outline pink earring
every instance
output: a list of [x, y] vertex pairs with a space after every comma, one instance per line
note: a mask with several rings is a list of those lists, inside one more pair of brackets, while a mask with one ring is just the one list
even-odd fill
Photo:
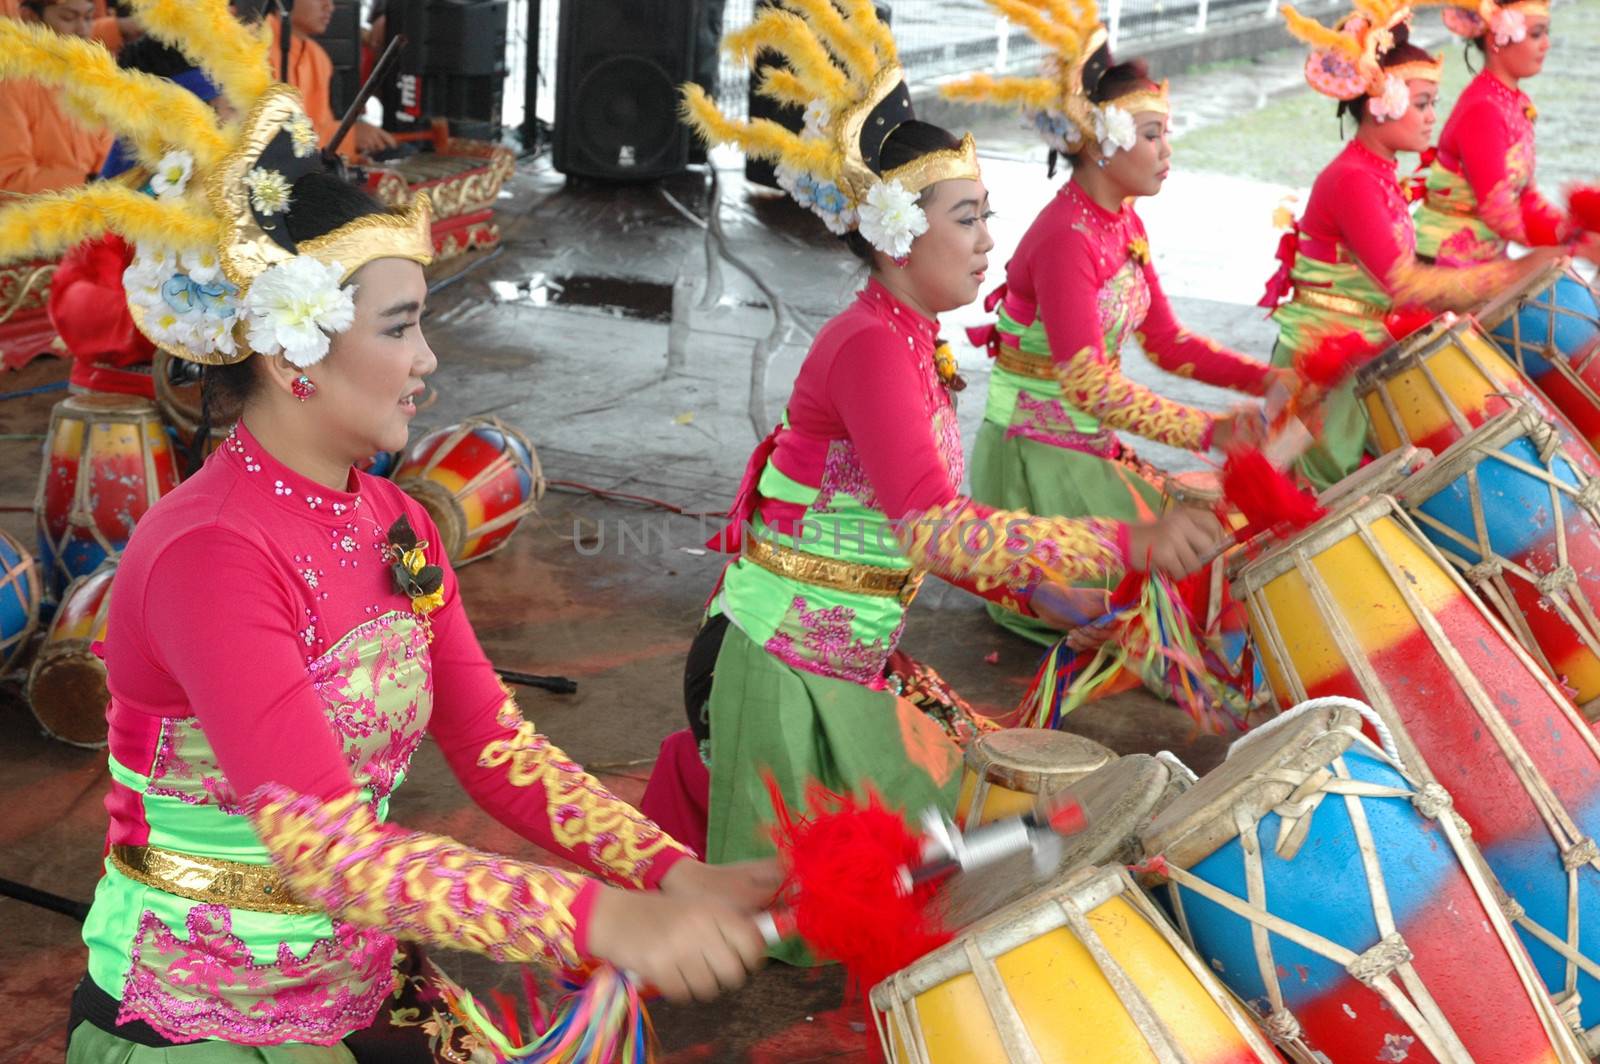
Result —
[[312, 397], [316, 391], [316, 385], [306, 374], [299, 374], [291, 383], [291, 391], [295, 398], [303, 403]]
[[891, 261], [898, 267], [903, 268], [909, 264], [909, 255], [902, 255], [900, 256], [894, 256]]

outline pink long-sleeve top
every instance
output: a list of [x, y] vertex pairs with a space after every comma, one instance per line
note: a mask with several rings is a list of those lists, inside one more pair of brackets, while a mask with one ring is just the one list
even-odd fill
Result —
[[[570, 963], [579, 959], [596, 882], [378, 822], [425, 734], [433, 736], [458, 779], [477, 803], [520, 835], [613, 881], [651, 887], [687, 852], [570, 761], [523, 720], [478, 643], [428, 513], [390, 482], [354, 471], [344, 492], [316, 484], [273, 459], [241, 423], [202, 469], [143, 516], [114, 576], [105, 652], [110, 693], [109, 746], [115, 781], [110, 795], [108, 845], [157, 845], [202, 856], [246, 860], [264, 847], [299, 896], [358, 926], [515, 959]], [[388, 530], [402, 514], [424, 542], [428, 562], [444, 568], [443, 605], [419, 618], [385, 558]], [[141, 1014], [175, 1031], [161, 1004], [162, 972], [141, 972], [138, 949], [127, 985], [102, 988], [145, 1005]], [[275, 1041], [239, 1035], [240, 1008], [219, 998], [204, 1023], [186, 1021], [176, 1035]], [[216, 811], [205, 831], [186, 839], [184, 825], [200, 823], [172, 801]], [[312, 1028], [281, 1037], [322, 1042], [348, 1032]], [[502, 895], [495, 882], [523, 884]]]
[[1415, 234], [1409, 207], [1398, 178], [1396, 160], [1381, 158], [1357, 140], [1352, 140], [1316, 178], [1299, 225], [1299, 252], [1327, 264], [1355, 261], [1382, 287], [1388, 287], [1397, 266], [1410, 261], [1415, 254]]
[[1114, 213], [1095, 203], [1073, 180], [1067, 182], [1031, 225], [1007, 267], [1006, 315], [1022, 327], [1041, 321], [1066, 401], [1110, 426], [1168, 444], [1194, 449], [1208, 448], [1215, 417], [1166, 398], [1128, 379], [1121, 372], [1120, 345], [1131, 332], [1161, 369], [1256, 396], [1264, 390], [1269, 366], [1184, 329], [1173, 313], [1150, 259], [1148, 237], [1130, 200]]

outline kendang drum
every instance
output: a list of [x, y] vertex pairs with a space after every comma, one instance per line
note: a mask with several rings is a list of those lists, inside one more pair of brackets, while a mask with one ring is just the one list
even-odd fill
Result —
[[875, 1024], [886, 1057], [894, 1064], [1113, 1064], [1145, 1061], [1168, 1064], [1281, 1064], [1263, 1035], [1121, 867], [1086, 867], [979, 921], [950, 942], [880, 983], [869, 993]]
[[1522, 400], [1559, 427], [1569, 459], [1590, 475], [1600, 474], [1600, 458], [1577, 428], [1505, 358], [1473, 319], [1446, 314], [1424, 329], [1399, 342], [1357, 371], [1355, 393], [1365, 406], [1378, 451], [1385, 453], [1407, 446], [1425, 448], [1436, 454], [1492, 417], [1511, 408], [1515, 400]]
[[1436, 1062], [1440, 1064], [1581, 1064], [1587, 1059], [1514, 935], [1480, 855], [1452, 814], [1450, 796], [1440, 785], [1409, 776], [1394, 750], [1385, 751], [1361, 735], [1361, 712], [1346, 698], [1307, 703], [1235, 742], [1226, 762], [1165, 810], [1143, 834], [1147, 873], [1183, 935], [1211, 971], [1259, 1014], [1270, 1036], [1295, 1060]]
[[1037, 797], [1050, 795], [1117, 759], [1111, 749], [1085, 737], [1062, 731], [1030, 728], [1013, 728], [983, 734], [965, 747], [963, 780], [956, 807], [956, 823], [965, 828], [973, 828], [1002, 817], [1020, 814], [1033, 809]]
[[1317, 696], [1342, 695], [1366, 701], [1391, 723], [1402, 759], [1417, 778], [1431, 776], [1449, 789], [1476, 842], [1518, 909], [1514, 921], [1545, 985], [1563, 1008], [1577, 1006], [1584, 1031], [1600, 1028], [1600, 1023], [1600, 865], [1600, 741], [1571, 702], [1542, 671], [1389, 496], [1354, 502], [1242, 568], [1234, 585], [1249, 608], [1256, 644], [1275, 695], [1286, 706]]
[[69, 744], [92, 748], [104, 747], [107, 735], [106, 711], [109, 698], [104, 664], [94, 647], [105, 640], [111, 588], [116, 569], [113, 561], [87, 577], [76, 580], [66, 591], [29, 674], [25, 694], [34, 715], [47, 734]]
[[1554, 428], [1526, 408], [1498, 416], [1456, 443], [1393, 492], [1424, 534], [1479, 592], [1549, 675], [1564, 685], [1592, 718], [1600, 700], [1600, 485], [1573, 467], [1563, 454]]
[[210, 424], [206, 443], [196, 456], [194, 439], [202, 419], [202, 367], [157, 349], [153, 360], [152, 373], [157, 406], [177, 446], [184, 476], [192, 475], [207, 456], [219, 447], [231, 432], [231, 421]]
[[[1244, 679], [1247, 663], [1250, 674], [1248, 679], [1253, 703], [1259, 700], [1264, 681], [1252, 661], [1246, 662], [1249, 651], [1248, 628], [1244, 614], [1228, 591], [1226, 573], [1229, 559], [1245, 551], [1244, 544], [1232, 548], [1220, 559], [1207, 567], [1207, 583], [1197, 620], [1203, 628], [1200, 634], [1204, 645], [1217, 656], [1234, 675]], [[1224, 500], [1220, 479], [1215, 473], [1188, 471], [1169, 475], [1162, 483], [1163, 513], [1181, 505], [1215, 514]], [[1223, 517], [1230, 528], [1237, 533], [1247, 523], [1242, 513], [1230, 509]], [[1157, 691], [1165, 697], [1174, 697], [1171, 691]]]
[[1087, 822], [1084, 830], [1060, 840], [1059, 845], [1038, 854], [1019, 854], [952, 879], [934, 900], [944, 927], [965, 928], [1008, 904], [1026, 897], [1040, 886], [1088, 865], [1125, 864], [1138, 857], [1138, 832], [1194, 783], [1194, 775], [1178, 759], [1167, 753], [1155, 756], [1139, 754], [1121, 757], [1056, 791], [1038, 796], [1030, 806], [1043, 812], [1053, 801], [1077, 801]]
[[6, 672], [18, 663], [27, 650], [28, 644], [38, 625], [42, 592], [41, 574], [34, 559], [21, 544], [0, 530], [0, 673]]
[[138, 519], [178, 481], [172, 446], [153, 404], [144, 398], [119, 394], [93, 393], [69, 397], [56, 405], [51, 416], [35, 507], [41, 565], [45, 568], [50, 589], [59, 593], [72, 579], [89, 574], [123, 549]]
[[410, 448], [393, 474], [393, 481], [426, 509], [438, 528], [449, 560], [457, 567], [487, 556], [502, 548], [523, 518], [533, 511], [544, 490], [544, 480], [534, 449], [524, 435], [492, 418], [472, 418], [425, 435]]
[[1600, 330], [1600, 304], [1593, 289], [1567, 265], [1558, 263], [1488, 303], [1475, 316], [1508, 358], [1569, 417], [1592, 445], [1600, 446]]

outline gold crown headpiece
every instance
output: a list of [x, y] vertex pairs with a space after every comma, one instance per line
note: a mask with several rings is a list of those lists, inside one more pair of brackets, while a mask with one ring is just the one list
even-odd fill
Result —
[[1048, 50], [1042, 72], [1035, 77], [976, 75], [947, 84], [940, 90], [949, 99], [1020, 107], [1048, 146], [1064, 154], [1074, 154], [1090, 140], [1099, 142], [1106, 155], [1132, 145], [1132, 124], [1121, 117], [1143, 112], [1170, 113], [1167, 82], [1138, 84], [1115, 98], [1096, 103], [1091, 98], [1094, 86], [1085, 84], [1087, 64], [1107, 45], [1108, 35], [1094, 0], [987, 0], [998, 13], [1029, 31]]
[[1288, 33], [1312, 47], [1305, 66], [1306, 81], [1321, 94], [1346, 101], [1370, 96], [1376, 103], [1368, 105], [1371, 113], [1381, 121], [1400, 117], [1411, 104], [1406, 82], [1413, 79], [1439, 81], [1442, 72], [1443, 56], [1384, 66], [1383, 58], [1394, 46], [1395, 28], [1409, 22], [1413, 10], [1407, 0], [1356, 0], [1354, 11], [1345, 16], [1332, 29], [1300, 13], [1287, 3], [1281, 9]]
[[1498, 3], [1494, 0], [1442, 0], [1444, 7], [1443, 20], [1447, 28], [1457, 35], [1469, 39], [1492, 35], [1501, 46], [1525, 39], [1527, 18], [1548, 17], [1550, 13], [1549, 0], [1514, 0], [1508, 3]]
[[[345, 283], [358, 268], [378, 258], [400, 257], [426, 264], [433, 254], [428, 200], [421, 196], [407, 212], [366, 215], [316, 239], [298, 243], [289, 235], [285, 219], [296, 180], [323, 167], [315, 133], [296, 90], [273, 83], [269, 58], [270, 30], [250, 30], [231, 15], [226, 0], [131, 0], [145, 31], [190, 55], [246, 119], [226, 126], [213, 109], [168, 80], [121, 69], [102, 46], [23, 23], [0, 18], [0, 78], [29, 77], [59, 89], [67, 105], [88, 122], [109, 128], [126, 139], [151, 173], [148, 195], [125, 184], [103, 182], [15, 201], [0, 210], [0, 260], [53, 255], [108, 231], [122, 236], [138, 249], [125, 281], [133, 321], [156, 345], [177, 357], [204, 364], [237, 363], [256, 349], [307, 366], [327, 352], [327, 334], [348, 327], [351, 295]], [[289, 318], [309, 319], [313, 328], [296, 330]]]
[[782, 7], [765, 7], [750, 25], [725, 35], [724, 48], [738, 60], [753, 67], [758, 54], [767, 49], [781, 54], [789, 67], [762, 66], [756, 91], [777, 102], [806, 109], [805, 129], [798, 134], [769, 119], [736, 120], [726, 117], [699, 85], [683, 85], [682, 118], [708, 143], [735, 143], [748, 155], [775, 163], [780, 184], [800, 203], [820, 216], [835, 234], [858, 229], [876, 248], [901, 256], [910, 242], [896, 221], [919, 211], [911, 201], [940, 180], [979, 178], [975, 141], [968, 133], [956, 148], [932, 152], [884, 173], [880, 165], [882, 147], [896, 128], [915, 117], [892, 35], [877, 16], [872, 0], [780, 0]]

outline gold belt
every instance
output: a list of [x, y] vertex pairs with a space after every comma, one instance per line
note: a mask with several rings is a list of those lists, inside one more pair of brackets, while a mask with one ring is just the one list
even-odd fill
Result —
[[1468, 218], [1476, 217], [1478, 212], [1476, 204], [1457, 200], [1442, 199], [1429, 195], [1424, 198], [1423, 206], [1436, 212], [1457, 217]]
[[1055, 375], [1053, 365], [1049, 356], [1030, 354], [1013, 347], [1000, 345], [996, 357], [998, 367], [1016, 374], [1042, 380], [1055, 380]]
[[264, 913], [299, 915], [322, 912], [319, 908], [298, 902], [272, 866], [249, 864], [191, 855], [149, 846], [113, 845], [110, 852], [111, 863], [124, 877], [188, 900]]
[[1365, 301], [1314, 288], [1309, 288], [1296, 285], [1292, 301], [1310, 307], [1381, 322], [1388, 313], [1385, 309]]
[[750, 534], [744, 540], [743, 558], [774, 574], [830, 589], [872, 596], [897, 598], [902, 606], [909, 606], [925, 575], [923, 571], [914, 569], [899, 570], [835, 559], [779, 545]]

